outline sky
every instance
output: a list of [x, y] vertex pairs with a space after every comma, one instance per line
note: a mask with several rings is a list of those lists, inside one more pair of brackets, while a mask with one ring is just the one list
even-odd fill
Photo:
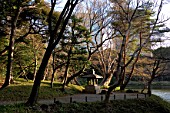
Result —
[[[165, 19], [170, 18], [170, 0], [165, 0], [168, 1], [167, 3], [163, 5], [162, 10], [160, 17], [160, 20], [164, 20]], [[163, 39], [167, 39], [165, 41], [157, 44], [158, 45], [153, 48], [157, 48], [161, 46], [165, 47], [170, 46], [170, 33], [166, 33], [164, 37], [160, 37]], [[60, 0], [61, 2], [57, 9], [61, 11], [63, 8], [67, 0]], [[169, 20], [165, 23], [166, 27], [169, 27], [170, 29], [170, 20]], [[157, 0], [153, 0], [154, 2], [157, 1]], [[160, 0], [158, 0], [158, 1], [159, 4], [159, 2]]]
[[[162, 9], [162, 14], [160, 18], [164, 18], [165, 20], [166, 18], [170, 18], [170, 3], [166, 4], [164, 4]], [[170, 46], [170, 33], [167, 33], [165, 34], [165, 37], [162, 37], [163, 39], [167, 39], [164, 43], [160, 43], [159, 46], [167, 47], [167, 46]], [[165, 23], [166, 27], [169, 27], [170, 28], [170, 20], [167, 21], [167, 22]], [[168, 39], [167, 39], [168, 38]]]

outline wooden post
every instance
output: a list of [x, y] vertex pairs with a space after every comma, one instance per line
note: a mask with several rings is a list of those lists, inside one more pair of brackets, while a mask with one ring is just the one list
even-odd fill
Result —
[[72, 97], [70, 97], [70, 103], [72, 103]]
[[138, 95], [137, 93], [137, 100], [139, 96]]
[[146, 92], [145, 94], [145, 99], [146, 97]]
[[85, 98], [85, 102], [87, 102], [87, 95]]
[[101, 101], [103, 101], [103, 96], [101, 96]]
[[56, 102], [56, 98], [54, 98], [54, 104]]
[[116, 97], [114, 94], [114, 99], [115, 101]]
[[124, 94], [124, 99], [126, 99], [126, 94]]

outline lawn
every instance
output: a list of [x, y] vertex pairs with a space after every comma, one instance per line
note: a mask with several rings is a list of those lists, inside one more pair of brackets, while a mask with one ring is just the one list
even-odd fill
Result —
[[[16, 81], [15, 79], [15, 84], [12, 84], [6, 88], [0, 91], [0, 101], [16, 101], [27, 100], [30, 94], [32, 88], [33, 82], [34, 81], [27, 81], [23, 79], [17, 79]], [[54, 99], [54, 97], [68, 95], [66, 94], [71, 94], [78, 93], [82, 91], [83, 87], [74, 85], [69, 85], [69, 87], [66, 87], [66, 92], [62, 92], [59, 90], [61, 87], [61, 83], [57, 82], [54, 83], [54, 87], [52, 88], [50, 88], [50, 81], [42, 81], [39, 93], [39, 99]]]

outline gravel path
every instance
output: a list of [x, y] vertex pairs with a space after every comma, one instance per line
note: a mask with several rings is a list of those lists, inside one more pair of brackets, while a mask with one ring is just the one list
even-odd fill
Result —
[[[43, 100], [39, 100], [38, 103], [43, 104], [53, 104], [54, 102], [55, 100], [55, 102], [58, 101], [62, 103], [66, 103], [75, 102], [73, 101], [78, 102], [90, 102], [101, 101], [105, 99], [105, 95], [103, 94], [74, 94], [76, 95], [72, 95], [60, 97], [56, 97], [55, 99]], [[149, 95], [134, 93], [121, 93], [115, 92], [110, 95], [110, 100], [119, 100], [130, 99], [143, 98], [143, 99], [147, 97]], [[27, 101], [0, 101], [0, 105], [8, 105], [21, 103], [25, 103]]]

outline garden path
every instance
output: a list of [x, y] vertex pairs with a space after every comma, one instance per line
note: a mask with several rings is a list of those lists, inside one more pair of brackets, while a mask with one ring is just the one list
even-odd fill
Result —
[[[78, 102], [93, 102], [100, 101], [104, 100], [105, 96], [104, 94], [73, 94], [75, 95], [70, 95], [61, 97], [57, 97], [54, 99], [38, 100], [38, 103], [43, 104], [53, 104], [53, 103], [58, 101], [62, 103]], [[127, 93], [113, 92], [110, 96], [110, 100], [119, 100], [130, 99], [134, 99], [138, 98], [143, 99], [147, 97], [149, 95], [137, 93]], [[1, 100], [0, 105], [8, 105], [12, 104], [25, 103], [25, 101], [2, 101]]]

